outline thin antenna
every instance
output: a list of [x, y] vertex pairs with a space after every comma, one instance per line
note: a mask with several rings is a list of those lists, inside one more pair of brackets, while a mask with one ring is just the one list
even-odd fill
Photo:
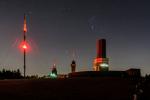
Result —
[[74, 61], [75, 59], [75, 50], [73, 50], [72, 55]]
[[26, 48], [27, 50], [26, 43], [26, 37], [27, 29], [26, 18], [26, 14], [24, 14], [24, 20], [23, 33], [23, 41], [24, 43], [22, 49], [23, 47], [23, 53], [24, 51], [23, 55], [24, 53], [24, 79], [26, 76]]

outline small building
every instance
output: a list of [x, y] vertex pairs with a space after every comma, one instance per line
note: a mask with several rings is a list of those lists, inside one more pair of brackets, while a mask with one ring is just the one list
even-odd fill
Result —
[[133, 68], [129, 68], [131, 69], [126, 70], [126, 74], [127, 73], [129, 77], [140, 77], [141, 75], [141, 70], [139, 69]]
[[72, 78], [75, 77], [122, 77], [120, 78], [127, 77], [128, 76], [126, 72], [124, 71], [79, 71], [81, 72], [69, 73], [68, 76]]

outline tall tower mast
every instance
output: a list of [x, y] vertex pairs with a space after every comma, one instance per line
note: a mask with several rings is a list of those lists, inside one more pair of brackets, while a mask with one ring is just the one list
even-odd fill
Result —
[[23, 44], [22, 48], [23, 48], [24, 59], [24, 63], [23, 68], [24, 66], [24, 79], [26, 76], [26, 48], [27, 50], [26, 39], [27, 28], [26, 19], [26, 15], [24, 13], [24, 21], [23, 34]]

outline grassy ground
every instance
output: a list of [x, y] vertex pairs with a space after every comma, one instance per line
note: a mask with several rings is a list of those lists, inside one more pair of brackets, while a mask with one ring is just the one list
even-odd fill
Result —
[[134, 89], [133, 85], [129, 80], [117, 78], [74, 78], [72, 79], [55, 79], [27, 80], [0, 80], [0, 99], [3, 100], [78, 100], [82, 99], [91, 100], [131, 100], [131, 99]]

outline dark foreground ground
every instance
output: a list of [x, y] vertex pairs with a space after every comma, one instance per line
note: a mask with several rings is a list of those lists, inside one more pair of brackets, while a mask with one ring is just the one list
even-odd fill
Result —
[[72, 79], [51, 79], [31, 80], [0, 80], [0, 100], [133, 100], [132, 98], [133, 92], [134, 94], [135, 85], [130, 81], [126, 79], [116, 78], [74, 78]]

